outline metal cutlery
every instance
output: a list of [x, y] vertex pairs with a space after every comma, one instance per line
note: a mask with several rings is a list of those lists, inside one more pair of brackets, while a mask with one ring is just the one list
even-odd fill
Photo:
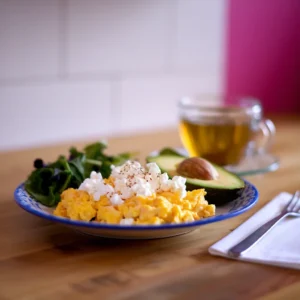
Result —
[[243, 240], [236, 245], [229, 249], [228, 255], [235, 258], [239, 257], [240, 255], [248, 250], [252, 247], [268, 232], [285, 217], [288, 216], [300, 217], [300, 191], [296, 191], [289, 202], [284, 208], [279, 215], [267, 222], [252, 233]]

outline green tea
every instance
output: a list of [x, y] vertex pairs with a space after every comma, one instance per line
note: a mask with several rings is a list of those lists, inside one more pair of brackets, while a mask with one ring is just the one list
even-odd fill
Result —
[[193, 120], [188, 120], [182, 119], [179, 126], [180, 136], [185, 147], [191, 156], [195, 156], [202, 157], [210, 161], [220, 165], [227, 165], [236, 164], [240, 161], [244, 154], [251, 137], [251, 130], [250, 123], [246, 122], [242, 123], [238, 123], [231, 120], [216, 120], [216, 122], [208, 122]]

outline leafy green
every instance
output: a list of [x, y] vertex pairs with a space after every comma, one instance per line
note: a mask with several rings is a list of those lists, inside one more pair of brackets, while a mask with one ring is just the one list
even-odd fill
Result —
[[185, 157], [177, 151], [175, 149], [166, 147], [159, 151], [159, 155], [172, 155], [181, 157]]
[[50, 167], [43, 167], [45, 168], [40, 168], [33, 171], [28, 178], [25, 183], [25, 188], [27, 192], [31, 195], [38, 201], [47, 206], [54, 206], [59, 202], [60, 198], [60, 194], [64, 189], [68, 187], [70, 182], [72, 178], [72, 173], [67, 170], [62, 170]]
[[69, 161], [69, 167], [73, 175], [76, 179], [77, 181], [81, 183], [85, 178], [84, 173], [85, 175], [84, 164], [84, 156], [82, 157], [77, 157], [72, 160]]
[[98, 142], [90, 145], [87, 145], [84, 149], [85, 154], [87, 158], [95, 159], [101, 157], [106, 157], [106, 155], [102, 152], [106, 149], [107, 145], [101, 142]]
[[44, 166], [42, 159], [38, 159], [38, 165], [35, 160], [36, 169], [29, 175], [25, 183], [25, 188], [27, 192], [39, 202], [46, 206], [53, 207], [60, 201], [60, 195], [66, 188], [78, 188], [79, 186], [85, 178], [89, 177], [92, 171], [100, 172], [104, 178], [108, 178], [111, 173], [111, 169], [112, 165], [121, 165], [126, 161], [133, 158], [132, 153], [124, 153], [114, 156], [109, 156], [105, 154], [106, 144], [99, 142], [85, 146], [82, 152], [73, 147], [69, 148], [69, 156], [68, 160], [65, 156], [59, 156], [57, 160]]

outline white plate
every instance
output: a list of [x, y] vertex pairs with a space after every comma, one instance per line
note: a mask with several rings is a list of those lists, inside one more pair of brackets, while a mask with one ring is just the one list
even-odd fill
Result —
[[215, 216], [188, 223], [156, 225], [133, 225], [129, 226], [121, 225], [112, 225], [95, 222], [76, 221], [61, 217], [53, 216], [53, 209], [44, 206], [33, 199], [26, 191], [23, 184], [17, 187], [14, 194], [17, 204], [26, 211], [39, 217], [62, 224], [85, 234], [99, 237], [103, 237], [125, 239], [148, 239], [169, 237], [183, 234], [198, 229], [202, 226], [210, 223], [219, 222], [226, 219], [234, 217], [243, 213], [251, 208], [257, 202], [259, 195], [258, 191], [253, 185], [246, 181], [245, 180], [246, 185], [241, 194], [238, 198], [224, 206], [220, 207], [217, 207]]

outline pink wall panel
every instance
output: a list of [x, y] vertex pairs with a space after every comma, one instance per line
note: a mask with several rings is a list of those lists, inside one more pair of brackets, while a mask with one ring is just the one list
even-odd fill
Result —
[[300, 112], [300, 0], [230, 0], [228, 12], [228, 35], [226, 75], [226, 92], [230, 95], [251, 95], [260, 98], [264, 105], [266, 112]]

